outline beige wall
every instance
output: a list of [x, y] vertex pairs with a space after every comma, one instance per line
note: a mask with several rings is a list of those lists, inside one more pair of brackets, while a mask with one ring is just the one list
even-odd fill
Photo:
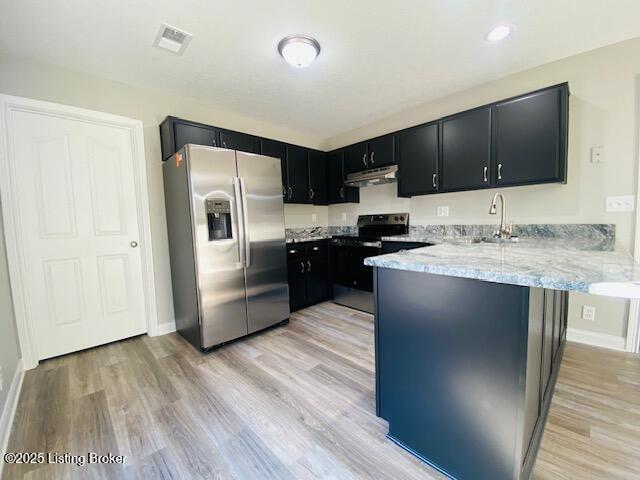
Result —
[[16, 370], [20, 356], [18, 345], [13, 306], [12, 302], [7, 263], [5, 252], [5, 245], [2, 218], [2, 213], [0, 207], [0, 367], [2, 368], [4, 379], [4, 387], [0, 394], [0, 414], [2, 413], [5, 406], [10, 385]]
[[[606, 222], [617, 224], [620, 243], [630, 248], [633, 240], [634, 213], [608, 214], [604, 212], [604, 196], [636, 193], [636, 76], [640, 71], [640, 38], [533, 69], [417, 107], [326, 141], [283, 127], [269, 124], [218, 110], [215, 105], [189, 98], [166, 95], [160, 92], [109, 81], [62, 68], [0, 55], [0, 92], [98, 110], [143, 120], [147, 163], [159, 314], [161, 324], [172, 320], [171, 292], [162, 186], [158, 125], [166, 114], [170, 114], [311, 147], [330, 149], [417, 124], [468, 108], [556, 83], [569, 81], [571, 90], [569, 164], [568, 184], [503, 189], [509, 202], [509, 216], [516, 223]], [[362, 188], [360, 204], [323, 207], [287, 205], [285, 209], [287, 227], [353, 225], [358, 214], [399, 210], [411, 212], [412, 223], [493, 223], [494, 219], [486, 214], [492, 191], [466, 192], [397, 199], [394, 185]], [[571, 307], [571, 326], [622, 336], [626, 328], [626, 302], [572, 294]], [[606, 161], [601, 166], [589, 163], [589, 148], [594, 145], [605, 145]], [[596, 305], [596, 322], [584, 322], [578, 318], [578, 307], [584, 303]], [[445, 219], [434, 216], [438, 205], [449, 205], [451, 215]], [[347, 221], [341, 221], [341, 213], [347, 214]]]
[[[327, 149], [337, 148], [384, 133], [394, 131], [487, 103], [566, 81], [570, 84], [570, 116], [567, 184], [505, 188], [501, 189], [508, 199], [508, 217], [517, 223], [616, 223], [619, 242], [629, 250], [633, 246], [635, 213], [606, 213], [604, 207], [607, 195], [635, 195], [637, 174], [637, 76], [640, 72], [640, 39], [635, 39], [525, 71], [415, 108], [330, 139], [323, 145]], [[361, 204], [329, 206], [329, 225], [353, 225], [358, 214], [379, 212], [408, 211], [414, 224], [472, 223], [496, 223], [495, 217], [488, 216], [489, 203], [494, 190], [431, 195], [405, 199], [397, 198], [395, 184], [360, 189]], [[620, 336], [626, 333], [627, 302], [582, 295], [571, 295], [570, 326]], [[602, 165], [589, 163], [590, 148], [595, 145], [605, 145], [605, 161]], [[595, 322], [580, 320], [579, 310], [582, 304], [594, 305], [597, 309]], [[436, 216], [436, 206], [449, 206], [450, 216], [445, 218]], [[347, 215], [346, 221], [341, 220], [343, 212]]]
[[[266, 123], [219, 110], [214, 104], [190, 98], [167, 95], [159, 91], [149, 90], [106, 80], [78, 72], [41, 63], [33, 62], [0, 54], [0, 93], [48, 101], [106, 112], [141, 120], [144, 124], [144, 135], [150, 204], [151, 225], [154, 256], [155, 278], [158, 302], [159, 323], [173, 322], [173, 312], [163, 191], [159, 134], [159, 124], [168, 114], [193, 120], [315, 148], [319, 146], [321, 139], [281, 126]], [[320, 214], [326, 223], [326, 206]], [[295, 227], [298, 216], [294, 214], [291, 221]], [[310, 220], [312, 207], [308, 207]]]

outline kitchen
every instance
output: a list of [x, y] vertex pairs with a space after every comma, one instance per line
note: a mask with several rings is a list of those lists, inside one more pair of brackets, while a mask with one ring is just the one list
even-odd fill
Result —
[[[584, 7], [587, 16], [619, 26], [620, 37], [602, 38], [581, 33], [582, 44], [556, 39], [565, 50], [535, 58], [519, 41], [529, 33], [528, 14], [568, 29], [569, 10], [552, 19], [540, 13], [511, 13], [509, 35], [496, 43], [483, 38], [505, 13], [479, 28], [477, 79], [451, 85], [407, 52], [397, 62], [436, 84], [413, 87], [423, 93], [411, 98], [398, 91], [404, 81], [386, 72], [389, 87], [360, 78], [357, 88], [334, 85], [335, 98], [308, 95], [317, 72], [327, 81], [345, 65], [329, 32], [308, 27], [319, 45], [316, 61], [305, 69], [288, 65], [277, 44], [300, 27], [281, 25], [269, 45], [269, 74], [263, 86], [252, 88], [250, 62], [237, 66], [238, 91], [251, 92], [253, 109], [233, 103], [241, 96], [213, 94], [195, 78], [169, 74], [159, 90], [142, 70], [160, 66], [191, 68], [208, 34], [189, 23], [173, 23], [195, 34], [180, 56], [127, 37], [135, 46], [129, 55], [123, 43], [110, 47], [141, 66], [127, 72], [116, 62], [96, 68], [88, 59], [106, 46], [93, 43], [107, 33], [57, 33], [64, 43], [84, 34], [86, 45], [79, 46], [78, 58], [51, 56], [12, 30], [19, 42], [0, 37], [4, 123], [16, 131], [25, 111], [56, 109], [55, 105], [26, 104], [19, 96], [139, 120], [132, 156], [142, 160], [134, 173], [137, 201], [147, 205], [148, 219], [140, 217], [140, 236], [126, 238], [127, 255], [140, 255], [143, 284], [139, 317], [148, 321], [119, 333], [125, 339], [70, 354], [55, 353], [55, 342], [68, 352], [83, 350], [52, 330], [49, 340], [27, 333], [24, 307], [27, 290], [12, 282], [2, 305], [13, 304], [2, 349], [8, 355], [13, 349], [27, 372], [13, 374], [11, 359], [0, 358], [10, 395], [22, 376], [22, 399], [6, 402], [0, 427], [7, 451], [73, 450], [78, 444], [102, 453], [127, 455], [125, 465], [104, 465], [95, 471], [99, 477], [482, 478], [632, 478], [638, 472], [634, 416], [625, 411], [637, 402], [637, 298], [632, 254], [636, 242], [638, 37], [627, 19], [635, 5], [604, 13], [595, 4]], [[393, 388], [408, 391], [420, 382], [381, 383], [377, 374], [396, 370], [378, 356], [388, 345], [407, 345], [403, 363], [425, 362], [415, 373], [445, 393], [448, 382], [491, 385], [483, 371], [488, 361], [434, 345], [413, 359], [413, 340], [427, 346], [437, 334], [428, 330], [398, 330], [395, 341], [376, 338], [390, 318], [425, 320], [457, 303], [443, 294], [434, 278], [463, 280], [531, 294], [529, 305], [549, 309], [553, 361], [545, 385], [554, 384], [536, 405], [532, 454], [507, 459], [506, 449], [527, 450], [502, 440], [525, 427], [521, 421], [505, 421], [510, 395], [528, 395], [532, 375], [513, 371], [501, 386], [512, 385], [513, 378], [526, 378], [526, 389], [496, 390], [494, 400], [506, 403], [503, 416], [490, 416], [484, 403], [449, 412], [468, 425], [433, 423], [439, 396], [414, 390], [426, 409], [402, 418], [384, 399]], [[195, 231], [206, 244], [224, 245], [244, 287], [219, 298], [237, 298], [243, 290], [237, 313], [225, 316], [244, 327], [208, 338], [182, 339], [180, 285], [175, 275], [199, 258], [174, 260], [176, 231], [190, 231], [189, 225], [175, 229], [171, 209], [183, 209], [177, 218], [185, 222], [189, 202], [181, 207], [166, 188], [169, 171], [191, 168], [198, 156], [234, 152], [224, 195], [208, 187]], [[478, 323], [475, 333], [485, 344], [466, 343], [469, 355], [493, 344], [497, 359], [504, 344], [524, 345], [508, 323]], [[16, 259], [15, 186], [2, 182], [4, 230], [11, 279], [21, 272]], [[52, 387], [69, 427], [55, 420], [46, 426], [48, 445], [38, 443], [39, 429], [33, 419], [46, 413], [39, 390]], [[253, 244], [255, 214], [253, 202], [265, 197], [280, 212], [260, 228], [270, 233]], [[252, 176], [263, 163], [244, 169], [242, 158], [278, 159], [268, 167], [280, 175], [255, 175], [271, 179], [267, 191], [254, 191]], [[29, 473], [62, 476], [79, 472], [62, 468], [4, 465], [3, 478], [22, 478]], [[29, 20], [8, 9], [13, 22], [26, 32], [42, 31], [48, 7], [30, 5], [34, 14]], [[386, 12], [395, 32], [427, 15], [426, 10]], [[490, 312], [502, 304], [477, 305], [472, 283], [459, 308]], [[72, 421], [97, 422], [101, 412], [108, 412], [103, 432], [93, 437]], [[29, 172], [2, 157], [19, 186], [32, 189]], [[286, 83], [294, 100], [279, 105], [269, 75]], [[141, 11], [124, 22], [143, 23], [154, 36], [163, 14], [143, 21]], [[535, 243], [549, 252], [538, 268], [530, 256]], [[6, 411], [15, 411], [12, 437], [4, 433]], [[399, 427], [409, 418], [426, 444]], [[377, 113], [370, 99], [397, 97]], [[474, 334], [472, 327], [449, 333], [461, 342]], [[455, 408], [463, 408], [469, 389], [457, 389]], [[478, 369], [456, 369], [456, 353]], [[602, 246], [611, 250], [575, 252], [576, 245]], [[526, 315], [543, 332], [545, 315]], [[489, 462], [491, 445], [499, 449], [501, 461]], [[432, 364], [440, 360], [448, 375], [433, 373]], [[211, 277], [225, 291], [234, 281]], [[486, 448], [468, 456], [468, 442]], [[64, 281], [50, 299], [64, 298]], [[100, 170], [107, 186], [114, 171]], [[483, 469], [487, 463], [502, 466], [499, 472]], [[531, 59], [507, 66], [507, 58]], [[366, 13], [376, 23], [386, 15]], [[496, 327], [504, 336], [484, 335]], [[437, 437], [440, 451], [427, 442]], [[108, 8], [106, 25], [116, 17]]]

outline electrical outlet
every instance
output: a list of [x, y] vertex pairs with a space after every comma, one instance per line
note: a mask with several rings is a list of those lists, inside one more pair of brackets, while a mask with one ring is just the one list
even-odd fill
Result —
[[595, 164], [604, 163], [604, 147], [602, 146], [594, 146], [592, 147], [591, 148], [591, 154], [590, 159], [591, 163]]
[[595, 319], [595, 314], [596, 308], [593, 306], [583, 305], [582, 310], [582, 316], [581, 314], [582, 319], [590, 321], [594, 321]]
[[438, 206], [437, 209], [437, 216], [440, 217], [448, 217], [449, 215], [449, 207], [447, 206]]
[[342, 212], [341, 216], [341, 220], [344, 221], [348, 220], [347, 219], [347, 216], [346, 212]]
[[4, 379], [2, 367], [0, 367], [0, 390], [1, 392], [4, 388]]
[[633, 195], [627, 195], [623, 196], [610, 196], [606, 197], [606, 212], [633, 212], [635, 209], [635, 199]]
[[312, 217], [312, 222], [316, 223], [317, 221], [317, 215], [318, 214], [314, 213], [310, 216]]

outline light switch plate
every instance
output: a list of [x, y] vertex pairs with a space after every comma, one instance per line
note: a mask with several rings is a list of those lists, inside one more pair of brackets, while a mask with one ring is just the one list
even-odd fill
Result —
[[606, 212], [612, 213], [613, 212], [633, 212], [635, 209], [635, 197], [632, 195], [627, 195], [623, 196], [610, 196], [606, 197]]
[[342, 221], [346, 221], [347, 220], [347, 216], [346, 212], [342, 212], [341, 217]]
[[594, 306], [584, 305], [583, 304], [582, 311], [582, 316], [581, 314], [582, 319], [590, 321], [594, 321], [595, 319], [595, 313], [596, 309]]
[[447, 206], [438, 206], [437, 209], [437, 216], [440, 217], [448, 217], [449, 215], [449, 207]]
[[604, 148], [601, 144], [600, 146], [592, 146], [591, 149], [591, 154], [590, 159], [591, 163], [595, 164], [604, 163]]

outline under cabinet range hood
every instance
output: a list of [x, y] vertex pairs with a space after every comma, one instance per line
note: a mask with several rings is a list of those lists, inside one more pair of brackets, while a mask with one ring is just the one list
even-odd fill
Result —
[[390, 166], [377, 168], [348, 174], [344, 185], [348, 187], [361, 187], [396, 182], [397, 180], [398, 165], [392, 165]]

